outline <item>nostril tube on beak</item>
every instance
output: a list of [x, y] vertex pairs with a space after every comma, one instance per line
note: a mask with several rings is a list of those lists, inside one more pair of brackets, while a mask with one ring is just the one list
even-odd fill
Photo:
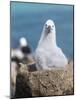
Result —
[[47, 26], [48, 29], [51, 29], [51, 26]]

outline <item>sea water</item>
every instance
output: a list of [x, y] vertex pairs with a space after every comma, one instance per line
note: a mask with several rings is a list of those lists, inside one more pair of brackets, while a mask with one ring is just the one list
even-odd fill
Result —
[[[49, 19], [51, 19], [55, 22], [56, 28], [56, 38], [57, 44], [61, 49], [62, 47], [63, 52], [67, 55], [65, 56], [72, 58], [73, 56], [73, 6], [71, 5], [65, 5], [49, 4], [45, 4], [29, 3], [13, 2], [11, 2], [11, 16], [10, 14], [11, 20], [11, 33], [10, 31], [11, 37], [11, 48], [15, 48], [18, 47], [19, 43], [20, 36], [21, 37], [26, 37], [27, 40], [29, 45], [33, 52], [34, 52], [37, 46], [39, 40], [41, 36], [41, 34], [43, 27], [44, 23]], [[49, 46], [51, 45], [49, 44], [48, 44]]]

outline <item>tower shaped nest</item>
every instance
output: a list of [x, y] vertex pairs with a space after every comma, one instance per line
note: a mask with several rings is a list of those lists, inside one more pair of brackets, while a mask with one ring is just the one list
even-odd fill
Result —
[[23, 65], [21, 67], [17, 76], [16, 85], [16, 90], [15, 97], [17, 98], [32, 97], [36, 97], [51, 96], [67, 95], [73, 95], [74, 93], [74, 86], [73, 82], [74, 84], [73, 77], [73, 61], [69, 61], [71, 62], [66, 66], [63, 68], [52, 68], [51, 70], [39, 71], [34, 71], [32, 72], [28, 71], [27, 66]]

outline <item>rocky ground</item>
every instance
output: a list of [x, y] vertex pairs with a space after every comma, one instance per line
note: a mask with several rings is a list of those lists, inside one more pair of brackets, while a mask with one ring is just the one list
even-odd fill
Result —
[[19, 70], [16, 80], [16, 88], [15, 97], [13, 98], [17, 98], [32, 97], [37, 97], [48, 96], [52, 96], [67, 95], [73, 95], [74, 93], [73, 75], [73, 61], [69, 61], [71, 62], [66, 66], [63, 68], [52, 68], [51, 70], [41, 71], [35, 71], [36, 69], [32, 71], [27, 68], [27, 66], [22, 64]]

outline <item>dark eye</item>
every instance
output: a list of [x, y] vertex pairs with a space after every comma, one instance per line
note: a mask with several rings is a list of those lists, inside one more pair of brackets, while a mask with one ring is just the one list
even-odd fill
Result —
[[47, 27], [47, 24], [44, 25]]

